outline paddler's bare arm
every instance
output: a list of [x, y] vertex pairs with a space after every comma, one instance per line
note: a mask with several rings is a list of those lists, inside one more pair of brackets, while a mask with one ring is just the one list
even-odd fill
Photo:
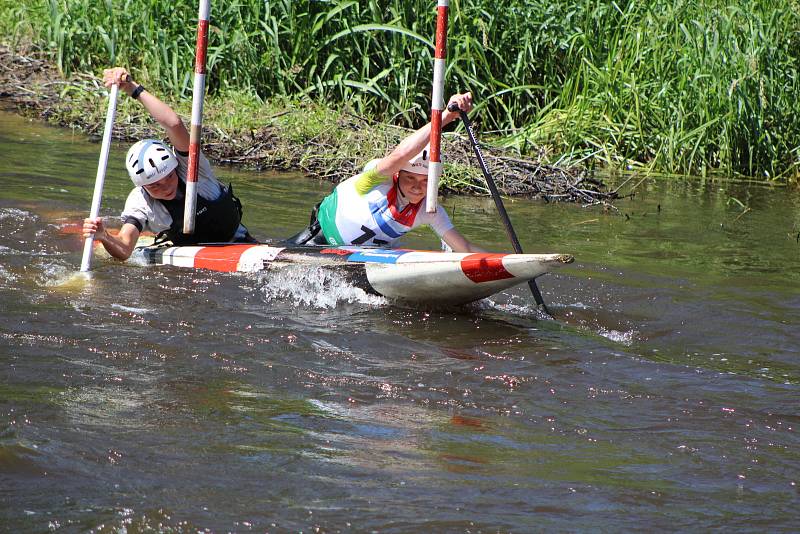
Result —
[[125, 223], [116, 236], [109, 234], [102, 219], [98, 217], [94, 219], [90, 218], [84, 219], [83, 230], [83, 237], [88, 238], [94, 236], [95, 240], [101, 242], [108, 253], [113, 257], [120, 260], [127, 260], [131, 255], [136, 245], [140, 233], [137, 227], [129, 223]]
[[484, 253], [488, 251], [472, 243], [463, 236], [459, 231], [453, 228], [444, 233], [442, 238], [449, 247], [455, 252], [461, 252]]
[[[393, 151], [378, 162], [375, 168], [383, 176], [390, 177], [399, 171], [411, 158], [419, 153], [429, 142], [432, 123], [428, 123], [404, 139]], [[459, 108], [469, 112], [472, 108], [472, 94], [468, 93], [452, 95], [448, 103], [457, 103]], [[441, 118], [443, 127], [459, 118], [459, 113], [450, 111], [445, 108]]]
[[[186, 152], [189, 148], [189, 133], [179, 116], [166, 104], [147, 90], [143, 90], [137, 98], [148, 112], [166, 131], [172, 145], [177, 151]], [[104, 84], [109, 87], [115, 83], [119, 84], [120, 89], [130, 95], [140, 86], [134, 81], [126, 69], [121, 67], [104, 70], [103, 77]]]

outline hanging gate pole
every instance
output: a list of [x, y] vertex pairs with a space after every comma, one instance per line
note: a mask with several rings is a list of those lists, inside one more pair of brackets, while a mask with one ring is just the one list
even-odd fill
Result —
[[206, 61], [209, 21], [210, 0], [200, 0], [198, 19], [194, 76], [191, 125], [188, 168], [186, 184], [186, 192], [183, 229], [183, 234], [193, 234], [195, 229], [197, 193], [198, 168], [200, 151], [204, 94], [205, 90]]
[[438, 199], [438, 191], [439, 181], [442, 173], [441, 146], [442, 113], [444, 109], [444, 82], [446, 62], [446, 46], [449, 0], [437, 0], [437, 19], [435, 41], [435, 55], [433, 67], [433, 80], [431, 110], [430, 156], [426, 201], [426, 212], [431, 213], [436, 212]]

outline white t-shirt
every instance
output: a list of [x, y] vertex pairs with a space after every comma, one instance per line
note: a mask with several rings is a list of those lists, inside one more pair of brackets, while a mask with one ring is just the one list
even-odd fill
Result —
[[[141, 227], [142, 231], [148, 230], [156, 234], [171, 227], [173, 220], [165, 206], [151, 197], [142, 187], [138, 186], [129, 193], [121, 217], [123, 223], [135, 219]], [[218, 199], [226, 189], [216, 178], [206, 157], [201, 152], [198, 162], [197, 194], [210, 201]], [[178, 162], [177, 172], [180, 179], [185, 182], [188, 170], [188, 155], [175, 151]], [[248, 230], [240, 224], [233, 239], [243, 238]]]

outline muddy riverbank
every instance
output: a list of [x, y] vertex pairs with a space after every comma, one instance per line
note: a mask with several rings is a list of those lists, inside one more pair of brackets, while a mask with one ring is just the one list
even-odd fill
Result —
[[[308, 176], [337, 182], [358, 172], [363, 163], [386, 152], [408, 133], [407, 129], [379, 123], [344, 110], [331, 110], [312, 102], [262, 102], [253, 97], [226, 95], [208, 95], [205, 107], [203, 141], [205, 153], [214, 161], [260, 170], [300, 170]], [[0, 45], [0, 104], [26, 115], [44, 119], [51, 123], [100, 136], [105, 110], [105, 93], [100, 78], [86, 72], [65, 79], [43, 52], [32, 49], [13, 50]], [[609, 202], [619, 197], [615, 191], [610, 191], [603, 182], [581, 168], [560, 168], [542, 164], [507, 151], [484, 147], [486, 160], [503, 194], [610, 207]], [[442, 182], [443, 191], [480, 195], [489, 194], [466, 135], [456, 132], [445, 136], [443, 145], [446, 172]], [[114, 130], [114, 138], [131, 140], [162, 135], [147, 114], [129, 98], [121, 98]], [[166, 95], [159, 95], [188, 121], [192, 104], [188, 99], [172, 100]]]

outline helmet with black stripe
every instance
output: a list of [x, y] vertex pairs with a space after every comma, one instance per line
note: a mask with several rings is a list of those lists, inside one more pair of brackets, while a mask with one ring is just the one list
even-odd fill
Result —
[[126, 158], [126, 167], [132, 181], [138, 186], [145, 186], [156, 182], [168, 176], [178, 166], [178, 162], [172, 150], [159, 140], [145, 139], [134, 144], [128, 151]]

